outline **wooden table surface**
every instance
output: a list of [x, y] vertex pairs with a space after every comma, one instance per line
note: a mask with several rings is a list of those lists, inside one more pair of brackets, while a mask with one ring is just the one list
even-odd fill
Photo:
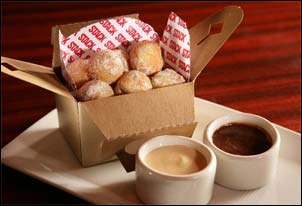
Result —
[[[23, 60], [51, 67], [52, 53], [52, 47], [50, 43], [51, 27], [56, 25], [96, 19], [133, 13], [140, 13], [140, 18], [153, 26], [156, 31], [161, 34], [166, 24], [167, 17], [172, 10], [185, 20], [189, 28], [206, 17], [228, 5], [240, 5], [245, 12], [245, 16], [241, 24], [208, 65], [196, 81], [195, 90], [196, 96], [234, 109], [260, 115], [273, 122], [301, 133], [301, 40], [301, 2], [170, 2], [33, 2], [29, 3], [15, 2], [2, 2], [2, 26], [1, 30], [2, 40], [2, 56]], [[5, 74], [1, 74], [2, 114], [1, 118], [2, 122], [1, 147], [5, 146], [24, 130], [55, 108], [54, 95], [50, 92], [11, 77]], [[2, 165], [1, 203], [16, 203], [39, 204], [53, 203], [68, 204], [85, 204], [85, 201], [7, 167]]]

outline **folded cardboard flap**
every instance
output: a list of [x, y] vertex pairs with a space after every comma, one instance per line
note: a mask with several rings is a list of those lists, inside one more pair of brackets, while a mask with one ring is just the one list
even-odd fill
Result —
[[34, 72], [50, 74], [54, 74], [53, 69], [50, 67], [48, 67], [32, 63], [26, 62], [19, 60], [13, 59], [6, 57], [2, 57], [1, 55], [1, 64], [3, 64], [5, 63], [19, 70], [24, 71]]
[[[190, 38], [191, 60], [191, 80], [194, 81], [209, 62], [241, 22], [243, 18], [243, 11], [240, 7], [236, 6], [229, 6], [218, 12], [208, 17], [208, 18], [189, 29], [190, 34]], [[222, 23], [222, 29], [220, 33], [209, 35], [212, 24]]]
[[[56, 76], [51, 68], [39, 65], [18, 60], [11, 59], [6, 57], [1, 57], [1, 72], [5, 73], [9, 75], [22, 80], [38, 86], [48, 90], [65, 97], [74, 99], [74, 98], [68, 90], [59, 80]], [[18, 70], [12, 70], [8, 68], [8, 67], [4, 65], [6, 64]]]
[[[111, 160], [114, 154], [122, 149], [132, 141], [143, 138], [149, 138], [160, 135], [169, 134], [181, 135], [190, 137], [193, 133], [197, 122], [186, 122], [180, 125], [174, 125], [166, 127], [150, 128], [146, 131], [142, 131], [132, 134], [128, 134], [120, 138], [116, 138], [108, 139], [98, 125], [95, 124], [95, 121], [82, 105], [78, 103], [78, 111], [74, 111], [75, 117], [69, 111], [65, 111], [71, 106], [75, 108], [77, 107], [68, 99], [57, 95], [57, 100], [59, 100], [61, 106], [64, 107], [59, 116], [60, 125], [68, 119], [74, 123], [73, 118], [78, 118], [77, 124], [74, 129], [70, 125], [64, 124], [62, 130], [66, 133], [63, 133], [65, 138], [71, 143], [76, 145], [72, 146], [79, 150], [73, 150], [81, 162], [84, 167], [93, 165]], [[115, 122], [114, 124], [116, 130], [120, 130], [120, 126], [121, 122]], [[98, 109], [97, 112], [102, 114], [102, 110]], [[133, 110], [133, 106], [125, 110]], [[118, 114], [114, 109], [111, 113]], [[72, 134], [77, 136], [72, 138]], [[122, 124], [127, 124], [127, 122], [123, 122]], [[80, 132], [79, 137], [76, 134]], [[66, 117], [66, 116], [71, 114], [71, 116]], [[109, 114], [108, 118], [111, 118]], [[68, 130], [72, 130], [69, 133]]]
[[192, 81], [188, 83], [155, 89], [153, 89], [147, 92], [141, 92], [124, 95], [116, 96], [109, 98], [105, 98], [101, 101], [95, 100], [80, 103], [80, 106], [84, 108], [97, 126], [108, 140], [111, 140], [128, 135], [159, 128], [164, 127], [194, 122], [194, 89]]

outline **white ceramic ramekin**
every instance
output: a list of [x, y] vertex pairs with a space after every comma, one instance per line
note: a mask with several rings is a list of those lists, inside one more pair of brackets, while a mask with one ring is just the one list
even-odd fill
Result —
[[[217, 168], [215, 182], [218, 184], [231, 189], [240, 190], [246, 190], [255, 189], [265, 185], [273, 179], [276, 175], [279, 152], [281, 138], [277, 130], [273, 124], [264, 118], [256, 115], [245, 113], [237, 113], [239, 114], [228, 115], [217, 118], [208, 124], [205, 130], [203, 139], [204, 143], [210, 147], [216, 155], [217, 159]], [[242, 123], [257, 126], [267, 131], [272, 139], [272, 147], [260, 154], [247, 156], [235, 155], [224, 151], [217, 147], [213, 142], [212, 137], [215, 131], [222, 126], [231, 123]]]
[[[215, 154], [205, 145], [197, 141], [187, 137], [168, 135], [155, 137], [147, 141], [140, 147], [136, 156], [136, 192], [141, 201], [147, 204], [179, 204], [183, 205], [188, 204], [207, 204], [211, 198], [214, 183], [216, 168], [216, 163], [217, 165]], [[146, 155], [153, 150], [157, 148], [172, 145], [184, 145], [195, 149], [205, 156], [208, 165], [205, 168], [198, 172], [186, 175], [171, 175], [157, 171], [147, 165], [144, 161]]]

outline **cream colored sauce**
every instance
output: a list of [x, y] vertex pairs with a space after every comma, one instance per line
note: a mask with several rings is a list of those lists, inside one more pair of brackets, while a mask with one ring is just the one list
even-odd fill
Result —
[[166, 146], [158, 148], [152, 151], [146, 155], [145, 160], [146, 164], [152, 168], [158, 171], [169, 174], [176, 175], [182, 175], [194, 173], [199, 171], [203, 169], [207, 164], [205, 157], [201, 153], [194, 149], [186, 146], [180, 145], [174, 145], [172, 146]]

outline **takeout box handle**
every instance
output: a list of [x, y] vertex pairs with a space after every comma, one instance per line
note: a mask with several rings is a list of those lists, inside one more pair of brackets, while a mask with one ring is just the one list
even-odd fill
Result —
[[3, 64], [5, 63], [10, 65], [19, 70], [24, 71], [36, 72], [43, 73], [51, 74], [55, 74], [52, 68], [36, 64], [23, 61], [10, 58], [1, 56], [1, 64]]
[[[194, 81], [221, 47], [224, 43], [230, 36], [235, 30], [241, 22], [243, 18], [244, 14], [243, 10], [238, 6], [228, 6], [222, 10], [210, 16], [204, 20], [198, 23], [189, 30], [190, 34], [191, 61], [191, 80]], [[221, 33], [210, 34], [211, 30], [211, 25], [218, 24], [222, 24]]]
[[[1, 72], [14, 77], [30, 83], [60, 95], [70, 98], [74, 98], [72, 95], [59, 80], [55, 74], [52, 68], [40, 65], [27, 62], [6, 57], [1, 56]], [[15, 70], [10, 69], [9, 67], [11, 67], [15, 69]]]

